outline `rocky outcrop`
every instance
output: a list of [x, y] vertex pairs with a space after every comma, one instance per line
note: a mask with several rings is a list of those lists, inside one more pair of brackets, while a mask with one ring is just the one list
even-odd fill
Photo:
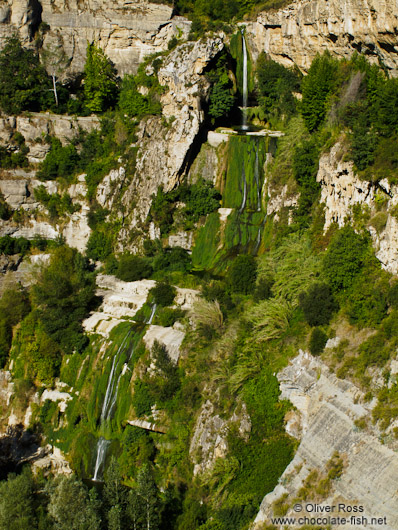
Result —
[[163, 117], [150, 117], [142, 122], [138, 133], [136, 171], [133, 181], [123, 196], [123, 203], [128, 211], [135, 206], [129, 221], [129, 226], [120, 235], [127, 240], [130, 230], [139, 228], [146, 219], [151, 203], [151, 197], [160, 186], [166, 191], [173, 189], [179, 182], [185, 169], [186, 160], [204, 119], [204, 113], [201, 107], [202, 101], [208, 97], [210, 84], [204, 75], [204, 70], [210, 62], [224, 47], [223, 38], [206, 38], [194, 43], [181, 44], [167, 56], [158, 73], [160, 84], [168, 89], [161, 97]]
[[[295, 497], [312, 470], [325, 471], [327, 463], [336, 451], [340, 454], [344, 464], [342, 473], [338, 480], [334, 480], [332, 490], [318, 503], [337, 506], [341, 503], [352, 506], [361, 505], [364, 509], [363, 515], [369, 520], [366, 528], [375, 529], [381, 527], [376, 524], [370, 524], [370, 518], [375, 517], [387, 518], [383, 528], [392, 530], [398, 527], [395, 491], [398, 478], [398, 454], [380, 443], [377, 432], [369, 426], [366, 430], [357, 427], [358, 421], [368, 418], [373, 403], [364, 403], [362, 392], [350, 382], [337, 379], [322, 362], [301, 351], [299, 355], [291, 361], [290, 365], [278, 374], [282, 399], [289, 399], [297, 409], [296, 420], [300, 423], [302, 432], [300, 444], [294, 458], [281, 477], [275, 490], [265, 497], [255, 521], [254, 528], [261, 528], [264, 522], [268, 523], [273, 512], [273, 503], [283, 496], [285, 504], [290, 505], [287, 516], [297, 516], [292, 509]], [[303, 499], [302, 506], [316, 501], [316, 491], [309, 491], [308, 498]], [[345, 525], [332, 525], [337, 529], [345, 529]], [[312, 516], [303, 509], [302, 515]], [[359, 529], [365, 527], [359, 524], [354, 526]]]
[[[325, 220], [324, 228], [325, 232], [334, 222], [340, 227], [353, 219], [353, 210], [356, 205], [367, 211], [368, 220], [367, 227], [371, 235], [376, 255], [384, 269], [394, 274], [398, 274], [398, 220], [395, 213], [398, 206], [398, 186], [389, 184], [386, 178], [376, 184], [358, 178], [353, 169], [353, 162], [344, 160], [345, 149], [343, 143], [337, 142], [328, 153], [323, 154], [320, 159], [317, 180], [321, 185], [321, 201], [325, 206], [324, 210]], [[384, 225], [376, 229], [372, 224], [372, 219], [382, 215], [385, 219]], [[378, 211], [381, 207], [382, 211]]]
[[334, 56], [347, 58], [357, 51], [366, 55], [372, 63], [382, 63], [396, 75], [398, 71], [398, 49], [397, 45], [398, 23], [398, 6], [394, 0], [371, 0], [348, 0], [342, 3], [335, 0], [300, 0], [278, 10], [260, 13], [256, 22], [247, 24], [247, 32], [251, 42], [254, 56], [264, 50], [273, 59], [287, 66], [297, 65], [302, 71], [307, 71], [316, 54], [329, 50]]
[[100, 2], [93, 0], [73, 0], [66, 2], [58, 0], [7, 0], [0, 3], [0, 42], [17, 30], [26, 43], [30, 41], [37, 35], [38, 30], [41, 35], [42, 47], [62, 46], [69, 64], [69, 74], [73, 75], [82, 72], [85, 63], [87, 42], [96, 41], [114, 63], [120, 74], [135, 73], [139, 64], [146, 55], [166, 50], [171, 37], [186, 37], [190, 29], [190, 22], [182, 17], [173, 17], [173, 8], [167, 5], [148, 2], [147, 0], [132, 0], [119, 2], [115, 0], [107, 0]]
[[339, 141], [331, 148], [330, 152], [323, 154], [320, 158], [317, 176], [317, 180], [321, 185], [321, 202], [325, 204], [325, 220], [324, 229], [327, 230], [332, 223], [337, 223], [339, 227], [344, 226], [345, 220], [352, 215], [352, 209], [355, 204], [365, 204], [371, 207], [374, 203], [375, 189], [373, 184], [367, 181], [361, 181], [353, 171], [353, 161], [344, 161], [345, 148]]
[[50, 146], [46, 142], [47, 135], [53, 136], [59, 139], [63, 145], [66, 145], [82, 131], [89, 132], [95, 128], [99, 127], [100, 120], [95, 116], [79, 117], [62, 115], [58, 115], [47, 113], [31, 113], [27, 116], [6, 116], [0, 117], [0, 140], [1, 144], [7, 147], [10, 143], [13, 135], [17, 132], [23, 135], [26, 145], [29, 149], [28, 158], [30, 162], [34, 163], [41, 162], [45, 157], [49, 150]]
[[198, 417], [196, 423], [190, 446], [189, 453], [191, 458], [194, 463], [194, 475], [200, 474], [212, 468], [218, 458], [223, 458], [227, 455], [228, 449], [227, 438], [230, 426], [233, 424], [237, 425], [240, 436], [246, 439], [251, 430], [251, 421], [244, 403], [239, 404], [232, 416], [228, 419], [221, 418], [219, 414], [216, 414], [214, 404], [208, 399], [202, 406]]

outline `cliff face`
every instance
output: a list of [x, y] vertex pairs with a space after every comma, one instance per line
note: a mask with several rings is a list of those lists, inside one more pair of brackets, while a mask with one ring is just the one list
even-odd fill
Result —
[[55, 43], [62, 46], [70, 62], [69, 73], [74, 74], [82, 71], [85, 61], [87, 42], [97, 41], [106, 54], [115, 64], [120, 74], [135, 72], [139, 64], [146, 55], [165, 50], [170, 39], [174, 36], [187, 36], [191, 23], [182, 17], [173, 17], [171, 7], [140, 0], [118, 2], [114, 0], [98, 1], [89, 0], [64, 2], [60, 0], [53, 1], [47, 0], [2, 0], [0, 4], [0, 43], [16, 29], [26, 43], [33, 39], [41, 23], [45, 28], [42, 46], [45, 47]]
[[[358, 421], [368, 418], [373, 403], [364, 403], [362, 391], [347, 381], [336, 378], [321, 361], [317, 360], [307, 353], [301, 352], [278, 376], [283, 398], [289, 399], [297, 408], [290, 422], [290, 431], [296, 435], [293, 423], [300, 425], [302, 432], [301, 441], [294, 458], [283, 474], [276, 489], [264, 498], [254, 525], [254, 529], [260, 529], [263, 522], [268, 522], [275, 507], [274, 503], [283, 497], [285, 505], [289, 507], [286, 516], [299, 517], [292, 509], [292, 504], [311, 473], [317, 469], [319, 474], [324, 472], [328, 462], [335, 451], [339, 453], [343, 463], [341, 475], [338, 480], [334, 480], [331, 490], [320, 496], [319, 487], [308, 488], [308, 494], [300, 504], [305, 505], [315, 503], [336, 506], [333, 514], [323, 514], [337, 516], [341, 505], [354, 506], [362, 505], [364, 512], [358, 515], [364, 515], [368, 521], [367, 525], [355, 524], [355, 528], [379, 528], [379, 525], [369, 523], [372, 517], [387, 518], [382, 528], [395, 529], [398, 523], [394, 493], [398, 475], [398, 460], [396, 452], [380, 443], [377, 432], [372, 428], [358, 428]], [[311, 512], [311, 507], [307, 513], [305, 509], [298, 515], [310, 517], [322, 515]], [[344, 510], [340, 510], [340, 517], [351, 517], [344, 514]], [[345, 528], [344, 525], [333, 525], [334, 528]]]
[[274, 12], [264, 12], [259, 15], [256, 22], [247, 25], [247, 29], [257, 54], [264, 50], [273, 59], [287, 66], [296, 65], [304, 71], [308, 69], [315, 55], [328, 49], [336, 57], [349, 57], [355, 51], [366, 54], [371, 62], [378, 63], [379, 61], [395, 74], [398, 72], [398, 49], [396, 40], [398, 32], [398, 6], [394, 0], [348, 0], [342, 3], [334, 0], [306, 0], [293, 3], [284, 8]]

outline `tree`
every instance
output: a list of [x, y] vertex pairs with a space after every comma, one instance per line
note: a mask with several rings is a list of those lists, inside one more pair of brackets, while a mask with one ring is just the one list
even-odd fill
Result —
[[50, 76], [52, 80], [52, 89], [54, 96], [56, 107], [59, 105], [57, 87], [57, 83], [59, 78], [64, 72], [69, 62], [68, 58], [66, 55], [61, 42], [60, 41], [42, 49], [41, 54], [41, 59], [44, 66], [47, 72]]
[[302, 103], [301, 112], [308, 130], [311, 132], [317, 129], [324, 120], [326, 113], [328, 97], [332, 92], [336, 85], [336, 76], [338, 68], [338, 62], [327, 52], [321, 56], [317, 55], [313, 61], [307, 75], [302, 82]]
[[117, 90], [116, 76], [116, 72], [113, 65], [102, 50], [93, 43], [88, 43], [87, 50], [87, 57], [84, 69], [85, 78], [84, 79], [84, 94], [87, 108], [93, 112], [101, 112], [112, 106], [115, 102]]
[[0, 530], [24, 530], [35, 527], [35, 520], [33, 503], [34, 489], [34, 482], [30, 470], [26, 466], [21, 475], [17, 476], [13, 474], [9, 475], [7, 481], [0, 482]]
[[13, 35], [6, 40], [6, 44], [0, 53], [0, 108], [5, 112], [11, 114], [19, 114], [22, 110], [39, 111], [41, 108], [41, 103], [50, 84], [49, 79], [44, 68], [40, 63], [37, 54], [32, 50], [24, 49], [17, 35]]
[[82, 333], [81, 321], [88, 313], [95, 296], [95, 279], [88, 266], [88, 261], [77, 250], [63, 246], [54, 250], [49, 265], [43, 267], [38, 275], [38, 281], [32, 288], [32, 301], [36, 308], [36, 312], [45, 332], [58, 344], [64, 353], [70, 353], [75, 349], [80, 352], [86, 344], [86, 339]]
[[160, 282], [148, 292], [153, 298], [155, 303], [160, 306], [166, 307], [172, 304], [176, 294], [176, 289], [171, 285], [164, 282]]
[[144, 510], [144, 518], [146, 530], [157, 530], [161, 519], [161, 503], [158, 489], [153, 476], [153, 471], [150, 465], [146, 464], [140, 470], [137, 478], [138, 488], [137, 493], [142, 499]]
[[254, 257], [247, 255], [239, 255], [233, 262], [228, 271], [228, 278], [232, 291], [239, 293], [248, 294], [254, 290], [257, 276], [257, 267]]
[[333, 313], [338, 308], [330, 288], [326, 283], [315, 283], [307, 291], [300, 294], [299, 299], [299, 304], [304, 313], [305, 318], [310, 326], [316, 326], [328, 324]]
[[101, 521], [96, 509], [97, 505], [93, 496], [89, 494], [87, 490], [81, 481], [74, 477], [61, 476], [55, 479], [55, 486], [50, 495], [50, 501], [48, 507], [48, 511], [53, 520], [56, 530], [98, 530]]
[[319, 328], [317, 327], [312, 330], [309, 343], [309, 347], [311, 354], [315, 356], [320, 354], [323, 351], [327, 341], [327, 335]]

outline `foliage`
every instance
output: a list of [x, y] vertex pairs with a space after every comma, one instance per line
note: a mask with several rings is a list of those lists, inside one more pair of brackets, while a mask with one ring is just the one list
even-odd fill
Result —
[[114, 66], [106, 56], [102, 50], [93, 43], [88, 43], [87, 48], [87, 57], [84, 69], [84, 93], [86, 105], [89, 110], [93, 112], [102, 112], [115, 104], [117, 88], [116, 77], [116, 72]]
[[352, 227], [346, 226], [335, 234], [324, 257], [323, 264], [324, 272], [328, 280], [329, 284], [335, 292], [348, 289], [352, 284], [364, 265], [369, 255], [369, 240], [368, 236], [356, 234]]
[[234, 97], [232, 93], [232, 83], [228, 75], [227, 62], [227, 57], [225, 52], [219, 55], [213, 69], [207, 74], [212, 86], [209, 98], [209, 114], [212, 118], [213, 122], [218, 118], [228, 116], [234, 104]]
[[[105, 231], [100, 230], [96, 230], [91, 232], [90, 236], [87, 243], [86, 253], [87, 257], [96, 261], [104, 261], [111, 255], [113, 247], [112, 235]], [[116, 275], [118, 270], [116, 267], [115, 273]]]
[[80, 209], [80, 205], [73, 204], [72, 200], [69, 194], [65, 192], [62, 196], [58, 193], [52, 194], [48, 193], [44, 185], [41, 185], [34, 189], [34, 193], [35, 199], [41, 203], [48, 209], [49, 213], [51, 219], [57, 219], [61, 218], [67, 214], [72, 214]]
[[300, 308], [302, 309], [307, 323], [311, 326], [318, 326], [328, 324], [332, 315], [337, 309], [338, 307], [329, 286], [323, 283], [315, 283], [310, 287], [308, 291], [300, 294], [299, 299]]
[[151, 288], [149, 292], [149, 296], [153, 299], [154, 303], [158, 305], [163, 307], [170, 306], [173, 302], [176, 295], [176, 289], [171, 285], [167, 283], [163, 282], [158, 282], [155, 287]]
[[177, 189], [165, 194], [159, 186], [157, 194], [152, 196], [152, 201], [150, 214], [149, 218], [159, 226], [161, 233], [165, 235], [169, 233], [173, 224], [176, 207], [177, 202], [182, 202], [186, 204], [182, 210], [182, 214], [184, 218], [184, 228], [189, 229], [203, 216], [210, 214], [219, 208], [221, 196], [211, 183], [202, 179], [190, 186], [182, 185]]
[[6, 42], [0, 53], [0, 107], [5, 113], [19, 115], [23, 110], [36, 111], [40, 111], [42, 107], [42, 102], [45, 96], [47, 90], [50, 86], [49, 79], [44, 68], [40, 65], [39, 58], [33, 49], [27, 49], [23, 47], [19, 39], [15, 34], [6, 39]]
[[152, 267], [147, 260], [136, 255], [128, 254], [124, 254], [120, 259], [115, 275], [120, 279], [128, 282], [140, 280], [146, 277], [151, 276], [152, 272]]
[[321, 328], [315, 327], [311, 333], [309, 344], [310, 353], [315, 356], [320, 354], [323, 350], [326, 344], [327, 340], [327, 336]]
[[13, 474], [9, 475], [7, 481], [0, 482], [0, 528], [6, 530], [23, 530], [34, 527], [36, 523], [33, 500], [34, 486], [32, 475], [28, 467], [24, 467], [23, 473], [17, 476]]
[[51, 517], [54, 521], [54, 525], [57, 530], [69, 530], [73, 528], [77, 530], [98, 530], [100, 523], [100, 517], [96, 510], [95, 496], [89, 494], [83, 483], [79, 481], [74, 477], [61, 476], [55, 479], [53, 491], [51, 493], [48, 511]]
[[255, 286], [257, 273], [257, 267], [254, 257], [247, 255], [240, 255], [235, 258], [228, 270], [228, 281], [232, 291], [234, 292], [246, 294], [253, 292]]
[[304, 142], [295, 148], [293, 160], [293, 175], [300, 188], [300, 196], [297, 210], [295, 212], [295, 218], [301, 227], [307, 227], [309, 223], [309, 215], [313, 204], [319, 195], [320, 185], [316, 180], [316, 176], [318, 170], [319, 150], [313, 138], [308, 141]]
[[13, 238], [7, 235], [0, 237], [0, 253], [5, 255], [24, 254], [28, 252], [31, 247], [31, 242], [23, 237], [19, 238]]
[[137, 84], [133, 75], [126, 75], [123, 79], [121, 85], [118, 102], [118, 108], [124, 113], [130, 117], [135, 117], [140, 118], [148, 114], [157, 114], [161, 113], [161, 106], [160, 102], [153, 98], [147, 96], [143, 96], [137, 89]]
[[296, 112], [296, 103], [292, 92], [299, 92], [301, 81], [299, 72], [295, 70], [291, 70], [284, 67], [271, 59], [262, 51], [257, 61], [257, 75], [259, 95], [259, 101], [268, 122], [274, 117], [281, 117], [288, 118]]
[[54, 180], [59, 177], [63, 178], [67, 181], [70, 182], [74, 174], [79, 158], [76, 148], [72, 145], [62, 146], [61, 142], [56, 138], [51, 138], [51, 145], [50, 150], [45, 159], [41, 164], [38, 171], [37, 176], [40, 180]]
[[28, 160], [26, 156], [29, 150], [29, 148], [23, 144], [22, 144], [18, 150], [13, 149], [9, 147], [0, 146], [0, 168], [7, 169], [13, 169], [21, 167], [27, 167], [29, 164]]
[[93, 274], [89, 271], [88, 262], [76, 250], [66, 247], [60, 247], [54, 251], [48, 266], [44, 266], [39, 274], [37, 283], [32, 287], [32, 302], [37, 307], [36, 311], [45, 331], [60, 347], [66, 353], [71, 353], [74, 349], [81, 351], [87, 342], [82, 333], [81, 321], [88, 313], [94, 300], [95, 284]]
[[336, 85], [336, 75], [338, 67], [338, 63], [327, 51], [321, 56], [318, 54], [312, 62], [307, 76], [302, 79], [302, 99], [301, 112], [308, 130], [311, 132], [319, 128], [325, 117], [327, 109], [328, 97], [332, 92]]
[[156, 341], [155, 341], [151, 351], [155, 366], [155, 376], [151, 376], [150, 383], [151, 393], [158, 407], [163, 403], [171, 399], [179, 389], [181, 384], [180, 381], [178, 368], [171, 359], [167, 351], [165, 346]]
[[21, 321], [30, 312], [30, 303], [28, 295], [24, 288], [19, 286], [10, 288], [4, 291], [0, 301], [0, 366], [3, 367], [7, 359], [11, 345], [12, 335], [12, 328]]

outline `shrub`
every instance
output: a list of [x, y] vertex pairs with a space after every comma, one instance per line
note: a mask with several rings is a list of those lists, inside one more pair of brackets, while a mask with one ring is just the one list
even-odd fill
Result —
[[334, 234], [323, 261], [323, 269], [330, 285], [334, 291], [345, 290], [349, 288], [353, 284], [354, 280], [361, 270], [370, 254], [369, 249], [369, 238], [365, 235], [356, 234], [351, 226], [346, 226]]
[[154, 302], [159, 306], [163, 306], [164, 307], [169, 306], [173, 303], [176, 293], [176, 289], [171, 285], [167, 283], [163, 282], [159, 282], [149, 291], [149, 295], [153, 298]]
[[310, 287], [308, 291], [300, 294], [299, 299], [299, 304], [304, 313], [305, 319], [310, 326], [316, 326], [328, 324], [333, 313], [337, 309], [337, 305], [330, 288], [327, 284], [321, 283], [315, 283]]
[[322, 329], [315, 327], [312, 331], [310, 338], [309, 345], [310, 353], [315, 356], [319, 355], [323, 351], [325, 346], [328, 339], [327, 335], [326, 335]]
[[151, 414], [151, 408], [154, 403], [154, 401], [150, 393], [150, 385], [138, 379], [134, 384], [134, 393], [132, 401], [137, 417], [147, 416]]
[[135, 255], [125, 254], [120, 259], [118, 267], [116, 272], [116, 276], [123, 281], [129, 282], [136, 281], [143, 279], [143, 278], [151, 276], [152, 272], [152, 268], [146, 259], [140, 257]]
[[159, 312], [158, 310], [156, 318], [159, 325], [166, 327], [171, 327], [177, 321], [184, 317], [185, 311], [179, 309], [173, 309], [168, 307], [164, 307]]
[[233, 292], [248, 294], [254, 291], [257, 274], [257, 266], [254, 258], [249, 255], [239, 255], [233, 262], [228, 271], [228, 281]]
[[112, 235], [107, 233], [103, 231], [93, 231], [90, 235], [87, 244], [86, 255], [95, 261], [104, 261], [111, 255], [113, 248], [112, 239]]
[[73, 145], [62, 146], [61, 142], [56, 138], [52, 138], [50, 150], [43, 162], [40, 165], [37, 173], [37, 177], [42, 180], [54, 180], [60, 177], [70, 180], [78, 167], [79, 161], [79, 155], [76, 149]]

